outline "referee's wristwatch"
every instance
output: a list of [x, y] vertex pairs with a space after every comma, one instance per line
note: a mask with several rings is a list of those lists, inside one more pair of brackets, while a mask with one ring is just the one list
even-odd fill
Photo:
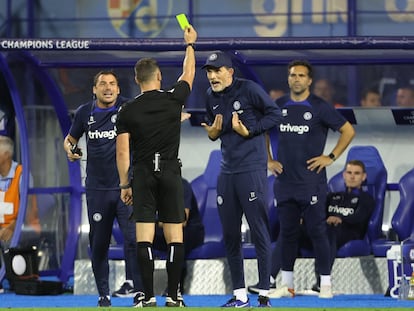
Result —
[[336, 160], [336, 156], [331, 152], [328, 156], [331, 160], [335, 161]]

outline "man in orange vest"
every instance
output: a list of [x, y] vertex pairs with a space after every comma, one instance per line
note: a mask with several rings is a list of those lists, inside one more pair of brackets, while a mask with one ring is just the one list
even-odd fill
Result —
[[[20, 201], [20, 183], [22, 172], [22, 165], [13, 160], [14, 150], [14, 143], [12, 139], [6, 136], [0, 136], [0, 240], [1, 246], [8, 246], [13, 235], [16, 223]], [[30, 208], [27, 213], [26, 221], [36, 232], [40, 233], [40, 227], [36, 202], [36, 198], [31, 195], [29, 203]], [[0, 293], [4, 291], [0, 282]]]

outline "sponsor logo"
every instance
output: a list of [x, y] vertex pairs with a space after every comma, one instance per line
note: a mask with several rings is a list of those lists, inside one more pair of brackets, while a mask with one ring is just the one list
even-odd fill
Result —
[[216, 105], [211, 108], [214, 110], [216, 110], [219, 106], [220, 105]]
[[99, 130], [92, 131], [88, 131], [88, 135], [89, 139], [100, 139], [104, 138], [113, 139], [116, 137], [116, 131], [114, 128], [113, 130], [103, 131], [97, 131]]
[[280, 130], [280, 132], [285, 133], [285, 132], [290, 133], [296, 133], [300, 135], [309, 132], [309, 126], [305, 125], [292, 125], [289, 123], [285, 124], [280, 124], [279, 128]]
[[336, 205], [330, 205], [328, 208], [328, 212], [331, 213], [340, 214], [344, 216], [354, 215], [354, 209], [352, 208], [343, 207]]
[[222, 205], [223, 203], [223, 197], [219, 195], [218, 197], [217, 195], [217, 203], [218, 205]]

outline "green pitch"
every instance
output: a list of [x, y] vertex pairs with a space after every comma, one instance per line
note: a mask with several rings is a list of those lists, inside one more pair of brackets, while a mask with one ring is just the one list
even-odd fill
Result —
[[[291, 308], [279, 307], [275, 307], [272, 309], [291, 311], [403, 311], [412, 310], [412, 308], [349, 308]], [[0, 308], [0, 310], [27, 311], [72, 311], [97, 310], [96, 306], [92, 308], [85, 307], [73, 308], [34, 308]], [[184, 310], [193, 311], [216, 311], [223, 310], [223, 308], [212, 308], [208, 307], [200, 308], [188, 307]], [[99, 310], [106, 311], [110, 310], [113, 311], [131, 311], [131, 307], [112, 307], [108, 308], [99, 308]], [[153, 308], [145, 308], [146, 311], [159, 311], [161, 307], [155, 307]], [[182, 309], [180, 308], [167, 308], [170, 309]], [[256, 308], [248, 308], [251, 309], [258, 309]]]

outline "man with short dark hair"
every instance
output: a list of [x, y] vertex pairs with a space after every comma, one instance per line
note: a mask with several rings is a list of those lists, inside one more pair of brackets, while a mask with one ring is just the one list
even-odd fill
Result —
[[[185, 218], [181, 172], [181, 163], [177, 156], [180, 142], [181, 118], [182, 108], [191, 91], [195, 74], [195, 61], [194, 44], [198, 34], [191, 25], [184, 29], [184, 39], [186, 43], [185, 57], [183, 63], [183, 71], [178, 80], [172, 87], [166, 90], [161, 89], [162, 74], [156, 60], [152, 58], [142, 58], [135, 65], [135, 80], [141, 91], [133, 100], [125, 104], [119, 111], [116, 125], [117, 129], [117, 144], [116, 148], [118, 172], [120, 180], [121, 198], [125, 204], [133, 205], [137, 236], [137, 256], [141, 272], [145, 295], [137, 295], [134, 299], [134, 307], [152, 307], [157, 305], [154, 293], [154, 260], [152, 252], [152, 247], [157, 219], [163, 223], [164, 234], [168, 247], [168, 253], [166, 265], [168, 277], [168, 294], [165, 305], [169, 307], [181, 307], [185, 306], [183, 299], [178, 294], [178, 287], [181, 271], [184, 261], [183, 229], [182, 224]], [[131, 181], [128, 173], [130, 166], [130, 150], [132, 150], [133, 181]]]
[[113, 296], [134, 296], [142, 291], [142, 284], [136, 260], [135, 225], [131, 219], [132, 208], [124, 204], [120, 199], [119, 179], [116, 164], [116, 136], [115, 125], [118, 109], [127, 99], [120, 96], [120, 89], [117, 75], [111, 70], [104, 70], [97, 73], [94, 77], [92, 91], [95, 99], [82, 105], [76, 110], [72, 126], [64, 140], [63, 146], [69, 161], [79, 161], [82, 157], [82, 153], [78, 146], [79, 139], [85, 134], [87, 151], [87, 161], [85, 187], [89, 226], [90, 224], [89, 240], [91, 252], [92, 267], [99, 296], [98, 301], [98, 306], [107, 307], [111, 305], [109, 282], [109, 269], [108, 254], [114, 220], [117, 219], [124, 238], [124, 247], [126, 280], [120, 289], [114, 292]]
[[[321, 285], [320, 298], [332, 298], [331, 276], [331, 269], [329, 259], [329, 244], [326, 232], [326, 205], [327, 186], [326, 167], [332, 164], [346, 149], [355, 135], [352, 125], [330, 104], [310, 92], [313, 74], [313, 67], [306, 60], [295, 60], [288, 64], [288, 82], [291, 93], [275, 101], [282, 111], [283, 119], [280, 125], [270, 135], [276, 134], [277, 140], [277, 154], [269, 154], [269, 171], [278, 176], [274, 183], [274, 192], [279, 212], [280, 226], [279, 240], [281, 244], [282, 256], [282, 285], [268, 295], [275, 298], [295, 296], [293, 282], [293, 269], [297, 254], [299, 234], [302, 218], [312, 242], [318, 267], [321, 277]], [[328, 155], [323, 154], [329, 129], [339, 131], [340, 135], [334, 148]]]

